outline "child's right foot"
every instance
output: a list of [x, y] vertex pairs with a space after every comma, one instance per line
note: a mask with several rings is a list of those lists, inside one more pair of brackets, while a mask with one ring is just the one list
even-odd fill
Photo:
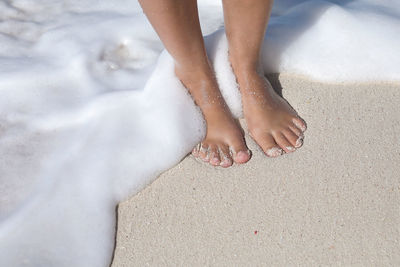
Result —
[[245, 143], [243, 135], [241, 130], [232, 116], [218, 88], [214, 75], [211, 70], [203, 71], [189, 71], [186, 69], [180, 69], [176, 68], [174, 71], [184, 85], [188, 89], [195, 101], [202, 111], [207, 125], [206, 137], [200, 144], [193, 149], [192, 154], [196, 157], [198, 157], [214, 166], [228, 167], [234, 163], [246, 163], [250, 158], [250, 153]]
[[242, 97], [243, 110], [249, 132], [252, 137], [263, 150], [268, 157], [276, 157], [286, 153], [293, 152], [302, 146], [306, 124], [303, 119], [299, 117], [296, 111], [282, 98], [276, 94], [268, 80], [264, 76], [262, 69], [261, 67], [258, 71], [254, 68], [241, 68], [239, 64], [233, 62], [243, 62], [246, 60], [231, 60], [233, 69], [235, 73], [240, 89]]

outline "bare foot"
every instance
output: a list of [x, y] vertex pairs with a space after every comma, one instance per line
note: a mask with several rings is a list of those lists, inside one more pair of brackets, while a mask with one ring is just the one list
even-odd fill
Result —
[[299, 117], [296, 111], [282, 98], [276, 94], [268, 80], [266, 79], [261, 71], [251, 70], [250, 68], [242, 69], [236, 65], [232, 64], [241, 91], [242, 97], [243, 110], [248, 127], [249, 133], [262, 149], [267, 156], [272, 157], [276, 157], [281, 155], [286, 152], [287, 153], [293, 152], [302, 146], [304, 137], [303, 133], [306, 129], [306, 124], [303, 119]]
[[245, 143], [243, 135], [237, 123], [233, 118], [220, 92], [216, 81], [214, 75], [211, 70], [203, 71], [191, 71], [184, 68], [180, 69], [176, 67], [175, 72], [181, 81], [191, 94], [195, 101], [202, 111], [207, 125], [207, 130], [205, 139], [197, 146], [193, 149], [192, 154], [196, 157], [198, 157], [214, 166], [228, 167], [234, 163], [246, 163], [250, 158], [250, 153]]

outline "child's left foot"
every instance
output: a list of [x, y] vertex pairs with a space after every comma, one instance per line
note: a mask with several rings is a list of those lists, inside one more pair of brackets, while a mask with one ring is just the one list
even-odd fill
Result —
[[306, 129], [306, 125], [303, 119], [298, 116], [296, 111], [282, 98], [276, 94], [268, 80], [264, 76], [263, 74], [254, 70], [245, 69], [241, 69], [232, 64], [241, 91], [243, 108], [244, 115], [248, 126], [249, 133], [262, 149], [267, 156], [272, 157], [276, 157], [286, 153], [294, 152], [296, 149], [301, 147], [303, 143], [303, 133]]

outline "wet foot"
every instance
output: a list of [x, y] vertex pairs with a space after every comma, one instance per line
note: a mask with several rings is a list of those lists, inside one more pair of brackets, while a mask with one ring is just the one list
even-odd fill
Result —
[[204, 116], [207, 126], [206, 136], [203, 141], [194, 148], [192, 152], [193, 156], [197, 157], [214, 166], [229, 167], [235, 162], [240, 164], [247, 162], [250, 158], [250, 153], [245, 143], [243, 134], [237, 123], [233, 118], [220, 92], [212, 70], [200, 71], [196, 70], [192, 71], [185, 69], [175, 68], [175, 72], [181, 81], [191, 94], [196, 103], [200, 108]]
[[302, 146], [304, 137], [303, 133], [306, 129], [306, 124], [303, 119], [299, 117], [296, 111], [282, 98], [275, 92], [270, 84], [261, 71], [253, 70], [249, 68], [243, 70], [239, 66], [232, 63], [233, 68], [239, 85], [242, 97], [243, 110], [249, 132], [252, 137], [262, 149], [267, 156], [272, 157], [276, 157], [286, 153], [291, 153]]

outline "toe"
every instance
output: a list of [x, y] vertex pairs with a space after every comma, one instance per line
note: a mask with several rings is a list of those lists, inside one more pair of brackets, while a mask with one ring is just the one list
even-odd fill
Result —
[[220, 161], [220, 166], [225, 168], [230, 167], [233, 163], [232, 159], [230, 155], [229, 149], [227, 145], [220, 145], [219, 147], [220, 157], [221, 163]]
[[199, 144], [195, 146], [192, 151], [192, 155], [195, 157], [198, 157], [199, 156], [199, 152], [200, 144]]
[[220, 162], [220, 157], [219, 153], [218, 148], [216, 145], [214, 145], [210, 147], [210, 152], [209, 163], [214, 166], [219, 166], [221, 161]]
[[208, 162], [209, 160], [209, 145], [204, 143], [201, 143], [200, 145], [199, 152], [199, 156], [203, 161]]
[[298, 128], [294, 125], [296, 124], [289, 124], [289, 126], [288, 126], [291, 131], [299, 137], [302, 137], [304, 135], [302, 131]]
[[301, 146], [302, 144], [302, 142], [298, 140], [302, 139], [294, 133], [294, 132], [289, 129], [287, 129], [283, 131], [283, 134], [293, 147], [297, 148]]
[[234, 161], [239, 164], [242, 164], [248, 162], [251, 157], [251, 152], [248, 150], [244, 151], [240, 151], [236, 153], [233, 157]]
[[297, 118], [293, 118], [293, 120], [292, 120], [296, 127], [300, 129], [302, 132], [306, 131], [307, 127], [305, 121], [299, 117], [295, 117]]
[[244, 142], [244, 140], [243, 140], [240, 142], [234, 143], [230, 148], [232, 157], [235, 163], [241, 164], [245, 163], [249, 160], [251, 156], [250, 152]]
[[283, 134], [282, 132], [278, 132], [274, 134], [274, 138], [277, 144], [287, 153], [289, 153], [295, 151], [295, 149], [294, 147]]
[[299, 129], [293, 124], [294, 125], [289, 125], [289, 129], [295, 134], [297, 138], [294, 145], [295, 148], [300, 148], [303, 144], [304, 136], [303, 132]]
[[271, 134], [267, 134], [265, 135], [255, 139], [264, 152], [268, 157], [276, 157], [282, 155], [283, 151], [275, 141]]
[[300, 148], [303, 144], [304, 137], [302, 136], [301, 136], [296, 140], [295, 147], [296, 148]]

